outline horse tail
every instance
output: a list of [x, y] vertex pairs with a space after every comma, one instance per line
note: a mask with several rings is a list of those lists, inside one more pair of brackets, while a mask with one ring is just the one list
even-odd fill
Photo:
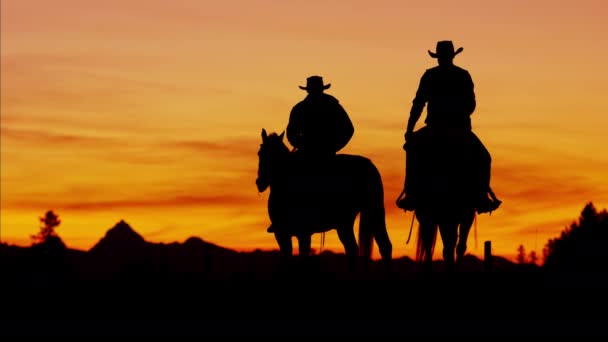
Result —
[[392, 245], [388, 235], [385, 216], [384, 197], [384, 192], [382, 179], [379, 171], [370, 159], [364, 158], [367, 166], [362, 168], [364, 176], [359, 184], [365, 190], [360, 192], [362, 203], [360, 214], [359, 231], [359, 255], [367, 259], [372, 259], [373, 253], [374, 241], [378, 244], [381, 256], [384, 261], [389, 261], [392, 257]]
[[418, 230], [416, 246], [416, 253], [415, 258], [418, 263], [425, 261], [432, 260], [433, 255], [438, 233], [438, 225], [435, 223], [427, 222], [423, 222], [418, 224]]

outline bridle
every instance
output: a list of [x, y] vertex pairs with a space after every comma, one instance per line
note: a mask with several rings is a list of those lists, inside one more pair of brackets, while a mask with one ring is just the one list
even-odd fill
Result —
[[289, 152], [288, 148], [282, 142], [282, 135], [277, 135], [275, 132], [263, 138], [263, 141], [258, 152], [258, 175], [256, 180], [256, 184], [259, 192], [262, 192], [272, 185], [276, 178], [276, 173], [279, 172], [279, 165]]

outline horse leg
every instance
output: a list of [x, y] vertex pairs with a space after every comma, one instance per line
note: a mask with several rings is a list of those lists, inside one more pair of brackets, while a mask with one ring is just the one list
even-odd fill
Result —
[[311, 254], [311, 235], [309, 234], [301, 234], [297, 235], [298, 240], [299, 254], [300, 257], [303, 258], [309, 257]]
[[454, 271], [455, 267], [455, 254], [456, 242], [458, 238], [458, 223], [444, 223], [439, 225], [439, 229], [443, 244], [443, 255], [444, 263], [445, 267], [448, 272]]
[[312, 234], [307, 233], [296, 235], [298, 241], [298, 245], [299, 251], [297, 261], [298, 259], [298, 277], [304, 277], [309, 275], [314, 272], [314, 264], [311, 251], [311, 242]]
[[293, 250], [292, 238], [290, 234], [279, 232], [275, 232], [274, 235], [279, 247], [280, 258], [279, 262], [278, 269], [279, 276], [286, 276], [290, 272], [292, 268]]
[[417, 247], [416, 258], [421, 265], [424, 272], [429, 273], [432, 271], [433, 255], [436, 238], [437, 229], [437, 225], [432, 222], [422, 219], [419, 215], [419, 227]]
[[369, 205], [366, 209], [361, 211], [359, 227], [359, 253], [365, 258], [371, 260], [373, 251], [374, 241], [375, 241], [379, 248], [380, 255], [384, 265], [388, 268], [390, 268], [392, 257], [392, 244], [390, 240], [386, 226], [385, 216], [385, 212], [382, 201], [378, 200], [377, 202]]
[[275, 240], [276, 240], [279, 247], [280, 254], [284, 257], [291, 257], [293, 254], [293, 250], [292, 239], [291, 235], [279, 232], [274, 232]]
[[[392, 242], [391, 242], [387, 232], [386, 225], [383, 220], [382, 222], [376, 222], [377, 226], [374, 226], [374, 237], [375, 241], [378, 245], [383, 267], [382, 269], [386, 276], [392, 276], [392, 249]], [[371, 261], [371, 255], [369, 255], [364, 257], [368, 265]]]
[[467, 245], [468, 235], [473, 224], [475, 217], [475, 210], [473, 209], [467, 213], [461, 222], [459, 226], [459, 233], [458, 242], [456, 248], [456, 265], [461, 261], [465, 254], [467, 249]]
[[348, 265], [348, 270], [352, 271], [356, 269], [357, 260], [359, 255], [359, 247], [355, 236], [354, 229], [354, 220], [348, 224], [341, 224], [336, 228], [339, 239], [343, 245], [347, 259]]
[[390, 266], [392, 259], [392, 254], [393, 250], [392, 246], [392, 242], [391, 242], [387, 232], [386, 225], [381, 227], [377, 227], [376, 232], [374, 235], [374, 238], [379, 247], [379, 249], [382, 260], [385, 265]]

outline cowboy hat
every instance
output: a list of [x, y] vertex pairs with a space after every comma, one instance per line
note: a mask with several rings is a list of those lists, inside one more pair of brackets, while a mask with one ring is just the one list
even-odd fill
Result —
[[305, 90], [322, 90], [330, 88], [331, 84], [324, 84], [323, 79], [321, 76], [311, 76], [307, 78], [307, 87], [299, 86], [300, 89]]
[[458, 54], [463, 51], [463, 47], [458, 48], [455, 52], [454, 47], [452, 41], [438, 41], [436, 47], [436, 52], [431, 52], [430, 50], [428, 51], [429, 55], [433, 58], [445, 57], [452, 58], [456, 56]]

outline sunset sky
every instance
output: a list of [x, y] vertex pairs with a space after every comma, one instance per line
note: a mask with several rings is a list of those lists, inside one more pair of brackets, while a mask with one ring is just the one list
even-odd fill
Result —
[[[320, 75], [332, 86], [327, 92], [338, 98], [355, 124], [355, 135], [343, 152], [367, 156], [377, 165], [383, 177], [388, 229], [396, 257], [415, 255], [414, 239], [406, 244], [412, 216], [394, 205], [403, 185], [405, 155], [402, 149], [404, 130], [412, 100], [423, 72], [437, 63], [428, 54], [439, 40], [451, 40], [464, 50], [454, 61], [472, 74], [478, 103], [472, 126], [493, 156], [492, 187], [504, 203], [495, 213], [480, 215], [470, 236], [468, 252], [483, 257], [483, 241], [491, 240], [494, 254], [513, 258], [519, 245], [540, 255], [548, 239], [555, 238], [577, 218], [588, 201], [600, 209], [608, 207], [608, 66], [608, 3], [598, 0], [429, 1], [378, 0], [294, 1], [120, 0], [90, 1], [74, 0], [3, 0], [1, 4], [1, 194], [0, 241], [25, 246], [39, 230], [38, 217], [53, 209], [63, 221], [56, 231], [69, 247], [88, 250], [122, 218], [150, 242], [182, 242], [192, 235], [234, 250], [276, 249], [274, 237], [266, 232], [268, 192], [258, 193], [255, 183], [260, 131], [284, 131], [291, 107], [307, 94], [298, 88], [311, 75]], [[342, 247], [334, 230], [325, 236], [325, 248], [341, 253]], [[320, 249], [320, 235], [313, 237], [313, 248]]]

